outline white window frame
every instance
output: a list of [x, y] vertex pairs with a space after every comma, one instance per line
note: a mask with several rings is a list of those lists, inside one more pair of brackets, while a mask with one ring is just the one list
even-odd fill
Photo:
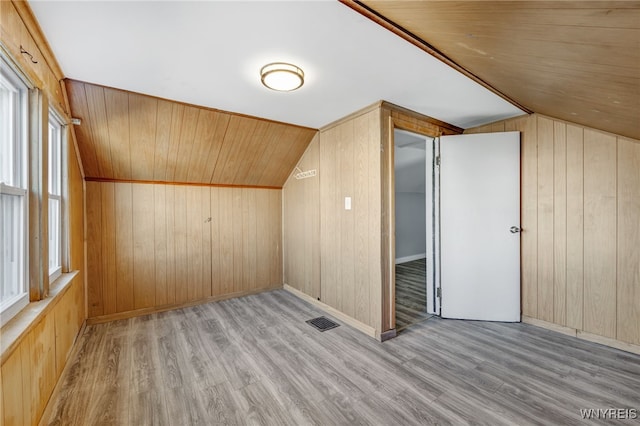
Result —
[[[12, 107], [18, 109], [13, 126], [13, 133], [10, 138], [13, 144], [13, 156], [11, 160], [12, 174], [12, 182], [0, 182], [0, 194], [22, 197], [21, 210], [22, 225], [16, 231], [20, 234], [17, 254], [20, 258], [21, 267], [19, 271], [18, 284], [12, 284], [18, 287], [18, 294], [5, 300], [0, 300], [0, 326], [4, 325], [29, 303], [28, 269], [29, 261], [29, 226], [28, 171], [29, 166], [28, 155], [28, 144], [29, 106], [28, 94], [29, 86], [25, 78], [5, 59], [4, 55], [0, 55], [0, 77], [3, 84], [18, 92]], [[7, 244], [8, 240], [2, 235], [3, 252], [10, 250]], [[3, 281], [2, 285], [6, 285], [5, 277], [1, 277]]]
[[[49, 244], [48, 259], [49, 283], [52, 283], [62, 275], [63, 251], [63, 236], [65, 231], [63, 217], [63, 183], [64, 157], [63, 153], [64, 141], [64, 128], [63, 121], [57, 113], [53, 109], [49, 109], [48, 135], [49, 133], [48, 150], [48, 196], [49, 200], [57, 200], [59, 208], [56, 222], [57, 228], [55, 234], [56, 240], [53, 240], [54, 234], [52, 227], [50, 201], [48, 212], [49, 216], [48, 221], [48, 228]], [[52, 265], [51, 258], [53, 254], [57, 259], [56, 265]], [[53, 179], [57, 180], [56, 184], [57, 188], [52, 188]]]

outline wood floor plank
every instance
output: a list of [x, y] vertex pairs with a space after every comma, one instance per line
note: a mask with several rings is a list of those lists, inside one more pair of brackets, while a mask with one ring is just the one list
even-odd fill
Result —
[[248, 425], [334, 425], [353, 424], [376, 425], [475, 424], [490, 425], [513, 424], [581, 424], [580, 408], [637, 408], [640, 391], [640, 356], [523, 324], [446, 320], [434, 318], [414, 324], [394, 339], [381, 343], [344, 324], [327, 332], [319, 332], [304, 321], [326, 314], [282, 289], [276, 291], [87, 327], [43, 417], [42, 424], [177, 425], [208, 424]]
[[426, 258], [416, 260], [396, 265], [396, 272], [395, 276], [396, 280], [395, 288], [396, 298], [395, 302], [396, 320], [396, 330], [399, 332], [412, 325], [428, 319], [433, 315], [427, 314], [426, 287]]

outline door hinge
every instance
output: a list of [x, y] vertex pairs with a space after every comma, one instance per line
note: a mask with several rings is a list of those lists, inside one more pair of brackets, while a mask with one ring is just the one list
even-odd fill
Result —
[[440, 156], [436, 156], [435, 159], [435, 164], [438, 166], [440, 166], [441, 161], [441, 157]]
[[436, 290], [436, 296], [437, 298], [441, 298], [441, 287], [438, 287]]

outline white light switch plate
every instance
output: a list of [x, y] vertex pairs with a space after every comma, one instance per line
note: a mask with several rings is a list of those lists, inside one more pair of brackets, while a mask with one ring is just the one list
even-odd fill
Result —
[[351, 197], [345, 197], [345, 210], [351, 210]]

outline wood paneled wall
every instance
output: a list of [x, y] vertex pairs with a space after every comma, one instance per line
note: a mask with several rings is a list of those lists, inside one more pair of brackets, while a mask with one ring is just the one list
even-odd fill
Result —
[[289, 173], [315, 134], [317, 130], [207, 108], [194, 106], [135, 93], [71, 80], [66, 81], [73, 116], [82, 119], [82, 124], [75, 127], [78, 143], [87, 177], [127, 181], [183, 182], [273, 187], [282, 187]]
[[315, 299], [320, 298], [320, 176], [319, 172], [320, 156], [320, 134], [314, 137], [297, 166], [302, 171], [316, 170], [316, 176], [296, 180], [295, 175], [299, 170], [294, 170], [283, 188], [283, 214], [284, 232], [283, 236], [284, 276], [284, 282]]
[[[375, 329], [378, 334], [381, 330], [381, 181], [381, 111], [376, 108], [321, 130], [319, 151], [320, 163], [320, 235], [321, 301], [343, 313]], [[351, 197], [351, 210], [345, 210], [345, 197]]]
[[522, 132], [521, 166], [522, 182], [522, 312], [524, 316], [576, 330], [586, 338], [602, 337], [638, 345], [640, 339], [640, 141], [622, 137], [540, 115], [533, 115], [472, 129], [468, 133], [517, 130]]
[[[33, 303], [0, 330], [1, 339], [0, 392], [0, 425], [37, 425], [51, 394], [65, 366], [79, 332], [86, 317], [84, 279], [84, 200], [81, 167], [69, 136], [66, 176], [68, 184], [68, 191], [65, 201], [69, 222], [67, 269], [78, 272], [75, 276], [67, 275], [63, 280], [71, 280], [65, 285], [59, 282], [51, 287], [49, 297], [41, 301]], [[67, 120], [69, 110], [61, 80], [63, 75], [26, 1], [0, 1], [0, 32], [2, 43], [8, 54], [36, 87], [45, 92], [49, 105], [54, 106]], [[21, 52], [22, 46], [31, 56]]]
[[[297, 166], [302, 170], [317, 169], [317, 177], [296, 180], [293, 172], [283, 187], [284, 257], [285, 283], [312, 301], [319, 300], [325, 309], [366, 333], [378, 338], [394, 328], [392, 278], [394, 261], [393, 250], [393, 230], [389, 223], [393, 209], [393, 168], [392, 131], [394, 126], [424, 134], [455, 134], [463, 130], [386, 102], [380, 102], [324, 127], [311, 143]], [[351, 210], [345, 210], [345, 197], [351, 197]]]
[[99, 182], [87, 182], [87, 245], [89, 318], [117, 318], [119, 314], [149, 312], [231, 295], [239, 295], [282, 286], [281, 229], [281, 191], [265, 189]]
[[[60, 112], [68, 113], [64, 90], [60, 82], [63, 77], [62, 72], [42, 33], [36, 20], [27, 2], [23, 1], [14, 1], [2, 0], [0, 4], [0, 33], [2, 41], [8, 52], [17, 64], [27, 75], [37, 87], [44, 91], [51, 102], [55, 105]], [[21, 47], [29, 53], [21, 53]]]
[[[40, 419], [52, 392], [65, 366], [79, 332], [86, 318], [85, 305], [84, 272], [84, 216], [83, 183], [79, 165], [73, 146], [69, 146], [67, 175], [68, 185], [68, 195], [65, 200], [69, 218], [69, 270], [79, 271], [68, 286], [61, 288], [57, 286], [52, 287], [50, 297], [29, 307], [25, 311], [40, 310], [40, 306], [47, 305], [31, 324], [19, 317], [5, 326], [0, 333], [14, 334], [11, 329], [27, 327], [27, 331], [16, 339], [9, 348], [2, 342], [3, 349], [0, 379], [0, 424], [8, 425], [37, 425]], [[31, 317], [30, 312], [26, 312], [27, 319]]]
[[[302, 170], [317, 169], [317, 177], [296, 180], [292, 173], [283, 189], [284, 205], [284, 235], [286, 284], [334, 309], [349, 318], [354, 319], [373, 335], [381, 332], [381, 241], [380, 236], [381, 218], [380, 145], [381, 141], [380, 108], [376, 105], [359, 112], [321, 130], [312, 142], [298, 165]], [[352, 197], [352, 210], [345, 210], [345, 197]]]
[[75, 339], [84, 321], [84, 289], [80, 275], [76, 275], [72, 283], [65, 290], [64, 294], [55, 300], [55, 305], [33, 325], [28, 333], [20, 339], [19, 343], [2, 364], [1, 371], [1, 388], [2, 418], [6, 426], [37, 425], [65, 365]]

